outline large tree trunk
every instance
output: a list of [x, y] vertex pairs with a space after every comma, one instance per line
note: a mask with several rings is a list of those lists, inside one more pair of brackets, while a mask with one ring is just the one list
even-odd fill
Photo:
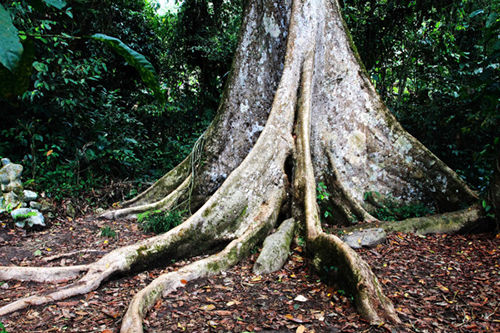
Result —
[[45, 296], [34, 296], [14, 302], [0, 309], [0, 316], [33, 304], [41, 304], [91, 291], [112, 274], [152, 263], [159, 258], [192, 256], [224, 244], [226, 248], [217, 254], [160, 277], [135, 296], [123, 320], [122, 332], [141, 332], [143, 316], [160, 296], [182, 286], [181, 282], [220, 272], [240, 260], [254, 244], [261, 242], [278, 221], [293, 217], [306, 240], [307, 253], [318, 270], [334, 265], [339, 268], [338, 281], [350, 290], [361, 313], [371, 322], [399, 321], [392, 306], [368, 265], [351, 249], [335, 236], [327, 234], [322, 230], [316, 198], [316, 184], [323, 181], [327, 186], [338, 223], [345, 223], [353, 216], [362, 220], [374, 220], [363, 201], [364, 192], [376, 191], [404, 202], [421, 201], [439, 211], [456, 210], [475, 201], [477, 196], [442, 162], [400, 126], [381, 101], [370, 82], [348, 34], [336, 0], [297, 0], [265, 1], [251, 0], [246, 8], [241, 35], [231, 74], [216, 118], [198, 142], [187, 159], [139, 196], [123, 204], [123, 208], [105, 213], [108, 218], [131, 216], [152, 209], [170, 209], [181, 204], [189, 207], [193, 213], [183, 224], [166, 233], [112, 252], [93, 264], [72, 268], [0, 268], [0, 278], [42, 281], [72, 279], [84, 270], [88, 273], [69, 287]]

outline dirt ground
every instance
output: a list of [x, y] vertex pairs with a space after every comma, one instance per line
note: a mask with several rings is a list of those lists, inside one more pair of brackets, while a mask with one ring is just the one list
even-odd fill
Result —
[[[282, 270], [265, 276], [257, 276], [252, 273], [252, 265], [257, 257], [259, 248], [247, 259], [221, 275], [186, 283], [185, 287], [159, 301], [149, 313], [144, 322], [145, 332], [389, 332], [500, 332], [500, 238], [492, 233], [467, 235], [435, 235], [421, 236], [405, 234], [394, 234], [375, 248], [358, 250], [359, 254], [370, 263], [387, 295], [392, 301], [403, 324], [395, 326], [385, 325], [375, 328], [358, 316], [351, 302], [350, 296], [343, 290], [323, 283], [310, 267], [301, 246], [294, 244], [289, 260]], [[69, 265], [92, 262], [113, 249], [151, 236], [140, 229], [135, 221], [125, 220], [109, 221], [96, 219], [90, 215], [80, 218], [55, 218], [45, 230], [27, 232], [13, 226], [7, 215], [0, 215], [0, 265], [42, 266]], [[146, 271], [113, 277], [94, 292], [43, 306], [36, 306], [1, 318], [7, 332], [118, 332], [122, 317], [133, 295], [162, 273], [177, 269], [190, 261], [166, 261], [166, 266]], [[23, 296], [43, 293], [63, 285], [51, 285], [10, 281], [0, 283], [0, 307]], [[114, 238], [101, 235], [103, 227], [108, 227], [117, 233]]]

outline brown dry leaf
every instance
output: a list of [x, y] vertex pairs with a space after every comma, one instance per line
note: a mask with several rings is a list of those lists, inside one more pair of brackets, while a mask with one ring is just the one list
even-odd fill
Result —
[[441, 284], [441, 282], [440, 284], [438, 281], [437, 286], [442, 292], [447, 293], [449, 292], [449, 289]]
[[113, 333], [113, 331], [109, 329], [106, 329], [101, 332], [103, 333]]
[[90, 313], [83, 311], [75, 311], [73, 312], [81, 316], [86, 316]]
[[116, 319], [118, 317], [119, 313], [111, 309], [102, 309], [101, 311], [105, 314], [114, 319]]
[[287, 319], [296, 323], [303, 323], [303, 320], [302, 319], [293, 317], [291, 314], [286, 314], [284, 317]]
[[216, 310], [218, 311], [214, 311], [214, 313], [220, 316], [228, 316], [232, 314], [233, 313], [232, 311], [224, 310]]
[[61, 307], [72, 307], [80, 303], [78, 300], [76, 301], [61, 302], [57, 302], [56, 304]]

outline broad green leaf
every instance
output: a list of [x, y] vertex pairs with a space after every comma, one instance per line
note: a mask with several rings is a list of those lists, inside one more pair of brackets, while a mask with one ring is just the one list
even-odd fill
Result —
[[155, 70], [151, 63], [141, 54], [133, 50], [120, 40], [119, 39], [103, 34], [99, 33], [91, 36], [92, 39], [101, 41], [112, 48], [116, 52], [120, 55], [132, 66], [138, 70], [143, 81], [149, 88], [153, 90], [155, 96], [161, 103], [165, 103], [164, 95], [159, 83]]
[[22, 55], [23, 51], [23, 47], [21, 43], [18, 35], [18, 31], [14, 25], [13, 25], [11, 17], [8, 11], [0, 4], [0, 63], [12, 72], [13, 72], [19, 61]]
[[476, 10], [469, 15], [470, 18], [472, 18], [476, 16], [484, 13], [484, 10], [483, 9], [479, 9], [477, 10]]
[[35, 53], [33, 40], [27, 38], [23, 43], [24, 51], [18, 64], [12, 72], [3, 67], [0, 66], [0, 97], [7, 99], [22, 94], [28, 89], [33, 66], [32, 65]]
[[63, 0], [42, 0], [49, 6], [51, 6], [57, 8], [57, 9], [61, 9], [65, 7], [66, 6], [66, 2]]
[[491, 13], [488, 17], [486, 23], [486, 28], [490, 28], [496, 22], [498, 18], [498, 14], [496, 13]]

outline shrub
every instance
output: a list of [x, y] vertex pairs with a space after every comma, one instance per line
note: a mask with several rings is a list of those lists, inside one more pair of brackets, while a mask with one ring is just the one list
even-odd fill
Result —
[[147, 232], [152, 232], [158, 234], [166, 232], [175, 227], [179, 225], [183, 222], [183, 218], [185, 211], [179, 210], [174, 210], [166, 212], [156, 210], [154, 211], [149, 211], [138, 215], [138, 221], [142, 229]]
[[111, 227], [107, 226], [100, 228], [101, 232], [101, 237], [115, 238], [116, 237], [116, 233]]

